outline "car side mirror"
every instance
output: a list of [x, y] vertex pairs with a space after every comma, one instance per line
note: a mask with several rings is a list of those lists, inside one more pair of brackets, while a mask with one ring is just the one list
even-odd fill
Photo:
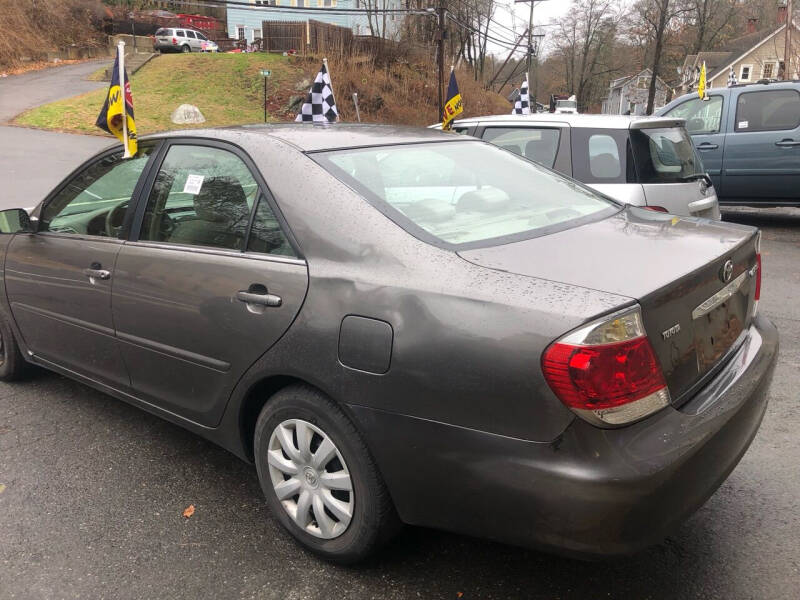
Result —
[[34, 226], [26, 210], [22, 209], [7, 209], [0, 212], [0, 234], [29, 233], [34, 232]]

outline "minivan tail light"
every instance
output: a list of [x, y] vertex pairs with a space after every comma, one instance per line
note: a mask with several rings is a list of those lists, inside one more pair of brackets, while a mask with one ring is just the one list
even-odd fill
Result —
[[584, 327], [556, 341], [545, 350], [542, 359], [543, 374], [551, 389], [564, 404], [584, 419], [601, 426], [619, 426], [637, 421], [669, 405], [670, 396], [662, 370], [642, 324], [640, 309], [637, 307]]
[[668, 211], [665, 207], [653, 205], [651, 206], [643, 206], [642, 208], [649, 210], [658, 212], [667, 213]]

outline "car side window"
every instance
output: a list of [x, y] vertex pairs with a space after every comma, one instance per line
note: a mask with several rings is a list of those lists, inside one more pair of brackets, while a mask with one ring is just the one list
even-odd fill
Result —
[[113, 210], [122, 217], [153, 149], [153, 145], [141, 145], [135, 158], [123, 159], [123, 151], [107, 155], [88, 166], [69, 181], [44, 207], [41, 214], [38, 231], [45, 231], [83, 235], [111, 236], [117, 234], [120, 223], [109, 224], [108, 216]]
[[598, 179], [617, 179], [621, 174], [621, 164], [619, 151], [615, 139], [609, 135], [601, 134], [595, 134], [590, 136], [588, 145], [589, 161], [589, 165], [592, 176]]
[[742, 93], [738, 98], [735, 123], [735, 132], [782, 130], [794, 129], [800, 125], [800, 94], [795, 90], [785, 89]]
[[185, 37], [184, 31], [180, 30], [176, 30], [175, 34], [176, 34], [177, 37]]
[[483, 134], [483, 139], [493, 144], [506, 149], [549, 168], [553, 167], [558, 149], [560, 137], [560, 128], [541, 128], [527, 127], [523, 128], [503, 127], [487, 127]]
[[[215, 147], [185, 145], [174, 145], [169, 150], [159, 170], [149, 196], [139, 240], [163, 243], [189, 245], [243, 251], [252, 213], [260, 195], [259, 187], [246, 164], [235, 153]], [[291, 247], [267, 203], [262, 201], [256, 214], [255, 239], [248, 250], [286, 255], [291, 252]]]
[[195, 33], [191, 31], [187, 31], [186, 34], [188, 38], [196, 39]]
[[718, 133], [720, 129], [723, 104], [723, 98], [719, 95], [712, 95], [705, 101], [699, 98], [695, 98], [682, 103], [672, 109], [664, 115], [667, 116], [686, 119], [686, 129], [691, 134], [703, 134]]

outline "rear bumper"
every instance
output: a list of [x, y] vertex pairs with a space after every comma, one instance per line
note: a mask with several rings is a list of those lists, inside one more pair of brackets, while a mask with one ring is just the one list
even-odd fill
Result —
[[535, 443], [359, 407], [351, 407], [372, 449], [402, 519], [408, 523], [440, 528], [526, 546], [540, 546], [571, 554], [608, 555], [629, 553], [658, 542], [706, 500], [735, 468], [757, 432], [767, 405], [767, 395], [778, 351], [777, 329], [762, 315], [755, 320], [744, 343], [720, 373], [690, 401], [677, 409], [670, 407], [641, 422], [616, 430], [598, 429], [577, 418], [558, 439], [551, 443]]

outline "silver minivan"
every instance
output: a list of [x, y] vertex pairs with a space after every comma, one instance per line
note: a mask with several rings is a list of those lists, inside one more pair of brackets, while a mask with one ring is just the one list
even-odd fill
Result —
[[210, 41], [206, 35], [199, 31], [185, 28], [160, 28], [155, 33], [154, 49], [159, 52], [203, 52], [208, 50], [209, 44], [213, 44], [215, 49], [217, 45]]
[[556, 114], [532, 114], [477, 117], [455, 121], [453, 131], [478, 137], [571, 177], [618, 201], [684, 216], [693, 216], [720, 220], [720, 211], [715, 190], [692, 143], [683, 119], [608, 115]]

